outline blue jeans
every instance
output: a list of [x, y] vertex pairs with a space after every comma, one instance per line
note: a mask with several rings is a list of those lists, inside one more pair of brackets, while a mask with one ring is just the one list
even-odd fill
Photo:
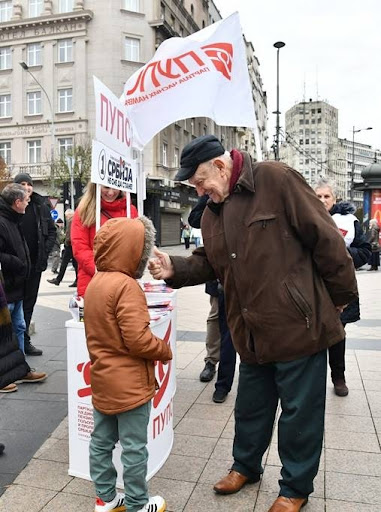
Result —
[[8, 308], [11, 314], [12, 326], [18, 340], [19, 348], [25, 354], [24, 345], [24, 334], [26, 329], [26, 325], [24, 317], [23, 306], [23, 301], [19, 300], [12, 303], [8, 303]]

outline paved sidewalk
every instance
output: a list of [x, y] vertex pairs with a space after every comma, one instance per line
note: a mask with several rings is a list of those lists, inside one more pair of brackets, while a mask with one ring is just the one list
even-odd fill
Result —
[[[232, 462], [231, 452], [234, 427], [233, 413], [235, 387], [224, 404], [218, 405], [211, 401], [214, 383], [202, 384], [198, 377], [203, 366], [204, 346], [203, 340], [208, 309], [208, 297], [204, 294], [203, 285], [178, 291], [177, 391], [175, 399], [175, 443], [171, 454], [165, 465], [149, 483], [151, 494], [160, 493], [166, 498], [169, 512], [266, 512], [277, 494], [280, 467], [275, 436], [264, 458], [264, 476], [258, 484], [247, 486], [236, 495], [221, 497], [213, 493], [211, 485], [227, 472]], [[324, 450], [318, 475], [315, 481], [315, 491], [304, 511], [309, 512], [381, 512], [381, 273], [361, 271], [357, 273], [361, 298], [362, 320], [356, 324], [348, 326], [347, 379], [350, 390], [348, 397], [340, 398], [333, 394], [332, 386], [328, 383]], [[66, 418], [35, 453], [30, 461], [0, 498], [0, 510], [8, 512], [24, 511], [33, 512], [91, 512], [94, 508], [94, 491], [91, 482], [68, 476], [68, 443], [67, 422]], [[41, 307], [56, 313], [57, 308], [66, 310], [71, 289], [61, 286], [56, 288], [44, 282], [39, 300]], [[12, 464], [12, 454], [8, 452], [0, 460], [0, 464]], [[172, 248], [173, 253], [185, 253], [184, 248]], [[68, 275], [66, 285], [72, 283], [72, 275]], [[4, 411], [1, 406], [4, 401], [0, 400], [0, 416]], [[8, 402], [16, 402], [15, 398], [7, 397]]]

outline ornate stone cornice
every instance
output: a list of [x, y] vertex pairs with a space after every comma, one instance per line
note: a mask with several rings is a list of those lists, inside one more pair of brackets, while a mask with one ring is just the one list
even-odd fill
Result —
[[73, 12], [54, 14], [46, 15], [35, 18], [17, 19], [13, 19], [7, 22], [0, 23], [0, 33], [11, 31], [18, 31], [38, 27], [45, 27], [47, 28], [53, 25], [68, 23], [76, 23], [80, 22], [87, 23], [93, 19], [93, 12], [89, 10], [78, 10]]

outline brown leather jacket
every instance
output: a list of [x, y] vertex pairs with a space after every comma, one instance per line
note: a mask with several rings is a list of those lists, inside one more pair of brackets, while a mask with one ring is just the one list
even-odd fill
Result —
[[336, 306], [347, 304], [358, 295], [354, 267], [342, 237], [328, 212], [299, 173], [279, 162], [252, 163], [249, 155], [243, 152], [244, 162], [242, 172], [233, 192], [220, 206], [210, 202], [204, 212], [201, 224], [205, 248], [196, 249], [189, 258], [171, 257], [175, 272], [175, 279], [168, 281], [172, 287], [195, 285], [218, 277], [224, 286], [228, 322], [235, 348], [245, 363], [263, 363], [294, 360], [317, 352], [342, 340], [344, 332]]
[[159, 360], [164, 362], [172, 359], [171, 349], [163, 340], [154, 336], [149, 327], [150, 320], [145, 296], [139, 284], [134, 277], [138, 268], [145, 268], [141, 261], [144, 248], [145, 229], [140, 219], [117, 218], [107, 221], [97, 234], [94, 241], [95, 260], [98, 271], [86, 289], [84, 314], [87, 343], [91, 361], [91, 381], [93, 405], [99, 411], [105, 414], [116, 414], [138, 407], [151, 399], [155, 393], [154, 361]]

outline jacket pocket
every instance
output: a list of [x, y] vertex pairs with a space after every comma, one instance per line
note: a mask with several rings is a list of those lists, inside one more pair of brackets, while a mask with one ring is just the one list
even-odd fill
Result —
[[145, 360], [144, 363], [145, 364], [146, 380], [147, 384], [150, 385], [154, 384], [155, 380], [154, 375], [154, 370], [152, 371], [151, 372], [150, 365], [154, 364], [149, 361]]
[[299, 313], [303, 318], [305, 320], [307, 329], [309, 329], [311, 325], [312, 314], [312, 310], [310, 306], [306, 300], [303, 295], [297, 287], [293, 282], [284, 282], [288, 294], [294, 306]]
[[260, 226], [264, 229], [276, 219], [278, 217], [274, 214], [258, 214], [248, 218], [245, 220], [245, 224], [247, 227], [256, 226]]

